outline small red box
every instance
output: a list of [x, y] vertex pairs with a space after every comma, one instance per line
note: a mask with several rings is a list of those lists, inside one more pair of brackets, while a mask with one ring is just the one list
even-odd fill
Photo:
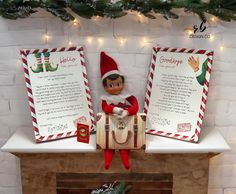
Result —
[[77, 140], [78, 142], [89, 143], [89, 139], [90, 135], [89, 130], [89, 125], [78, 123], [77, 124]]

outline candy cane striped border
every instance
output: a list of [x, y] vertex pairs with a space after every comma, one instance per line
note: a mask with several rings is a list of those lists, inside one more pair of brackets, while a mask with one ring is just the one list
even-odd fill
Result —
[[91, 119], [91, 127], [90, 131], [91, 133], [95, 132], [95, 119], [93, 111], [93, 107], [92, 103], [91, 92], [89, 87], [89, 83], [85, 64], [85, 60], [84, 56], [83, 47], [79, 46], [77, 47], [69, 47], [53, 48], [47, 49], [49, 48], [41, 49], [29, 49], [21, 50], [20, 52], [22, 59], [24, 72], [27, 91], [29, 102], [34, 130], [35, 135], [36, 139], [36, 142], [39, 143], [46, 141], [54, 140], [68, 137], [75, 136], [77, 135], [77, 131], [72, 131], [64, 133], [57, 134], [46, 136], [41, 136], [38, 127], [35, 108], [34, 103], [33, 95], [31, 85], [29, 73], [29, 67], [27, 63], [27, 55], [31, 54], [47, 52], [58, 52], [69, 51], [73, 51], [77, 50], [80, 54], [80, 56], [85, 87], [87, 100], [88, 104], [89, 112]]
[[202, 123], [204, 115], [206, 103], [208, 92], [210, 76], [212, 68], [213, 56], [213, 51], [204, 50], [200, 50], [183, 48], [160, 47], [159, 47], [154, 47], [153, 50], [152, 60], [151, 63], [149, 73], [145, 98], [144, 105], [144, 113], [147, 113], [149, 105], [151, 94], [155, 68], [156, 62], [156, 58], [157, 52], [171, 52], [184, 53], [203, 54], [207, 55], [208, 64], [205, 81], [203, 88], [202, 97], [197, 125], [194, 135], [190, 136], [185, 136], [178, 134], [161, 131], [154, 129], [148, 129], [147, 128], [146, 133], [155, 135], [164, 136], [181, 140], [186, 141], [195, 142], [195, 143], [199, 141], [201, 126], [202, 128]]

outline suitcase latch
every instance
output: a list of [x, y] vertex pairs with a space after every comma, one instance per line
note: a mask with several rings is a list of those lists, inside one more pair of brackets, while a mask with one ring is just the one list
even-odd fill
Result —
[[118, 122], [118, 129], [120, 130], [124, 130], [126, 126], [126, 124], [122, 121], [124, 120], [119, 119]]
[[110, 125], [109, 124], [105, 124], [105, 130], [108, 131], [109, 131], [110, 127]]

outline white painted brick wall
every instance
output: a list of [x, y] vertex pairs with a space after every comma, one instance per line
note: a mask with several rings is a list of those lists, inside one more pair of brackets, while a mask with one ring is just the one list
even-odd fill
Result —
[[235, 194], [236, 192], [236, 188], [231, 188], [229, 189], [225, 189], [225, 190], [224, 194]]
[[10, 114], [10, 108], [9, 101], [7, 100], [0, 100], [0, 115], [3, 115]]
[[223, 190], [221, 189], [209, 189], [208, 192], [208, 194], [224, 194]]
[[[0, 147], [4, 144], [12, 133], [19, 128], [25, 128], [30, 131], [32, 127], [20, 57], [19, 50], [23, 48], [37, 48], [62, 46], [66, 46], [70, 40], [74, 45], [84, 45], [88, 71], [94, 104], [95, 113], [100, 110], [99, 101], [99, 97], [102, 92], [99, 67], [99, 54], [101, 50], [107, 52], [116, 59], [121, 71], [126, 75], [127, 84], [127, 88], [133, 92], [138, 98], [140, 105], [140, 110], [142, 110], [149, 64], [150, 64], [152, 47], [158, 44], [165, 46], [213, 49], [215, 54], [209, 95], [204, 123], [204, 126], [212, 127], [220, 131], [232, 148], [230, 152], [221, 154], [211, 159], [210, 163], [209, 190], [208, 194], [236, 194], [236, 83], [236, 60], [235, 56], [236, 48], [236, 33], [235, 22], [227, 23], [221, 22], [213, 28], [208, 30], [215, 34], [216, 39], [212, 42], [205, 39], [189, 39], [183, 29], [200, 23], [199, 19], [195, 16], [181, 12], [182, 17], [177, 20], [166, 20], [160, 16], [155, 20], [151, 20], [145, 19], [144, 23], [140, 23], [134, 15], [130, 15], [116, 20], [104, 19], [96, 21], [83, 19], [79, 18], [81, 26], [73, 26], [72, 23], [65, 23], [54, 17], [42, 10], [34, 14], [30, 18], [13, 21], [0, 18], [0, 127]], [[19, 160], [10, 154], [0, 152], [0, 194], [21, 194]], [[128, 39], [124, 46], [120, 46], [119, 39], [121, 36]], [[47, 31], [50, 38], [46, 44], [43, 37]], [[92, 43], [86, 42], [86, 36], [93, 36]], [[225, 48], [222, 52], [219, 47], [223, 44]], [[99, 43], [98, 38], [103, 39], [103, 45]], [[146, 43], [142, 42], [145, 37]]]

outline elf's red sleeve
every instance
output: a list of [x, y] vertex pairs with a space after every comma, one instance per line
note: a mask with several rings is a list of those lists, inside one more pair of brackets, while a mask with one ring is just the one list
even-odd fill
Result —
[[138, 101], [137, 101], [136, 97], [132, 96], [129, 97], [125, 99], [132, 105], [126, 110], [129, 112], [129, 115], [133, 115], [137, 114], [137, 113], [139, 109]]
[[107, 103], [105, 100], [102, 100], [102, 110], [107, 114], [112, 114], [113, 112], [113, 110], [115, 106], [108, 104]]

